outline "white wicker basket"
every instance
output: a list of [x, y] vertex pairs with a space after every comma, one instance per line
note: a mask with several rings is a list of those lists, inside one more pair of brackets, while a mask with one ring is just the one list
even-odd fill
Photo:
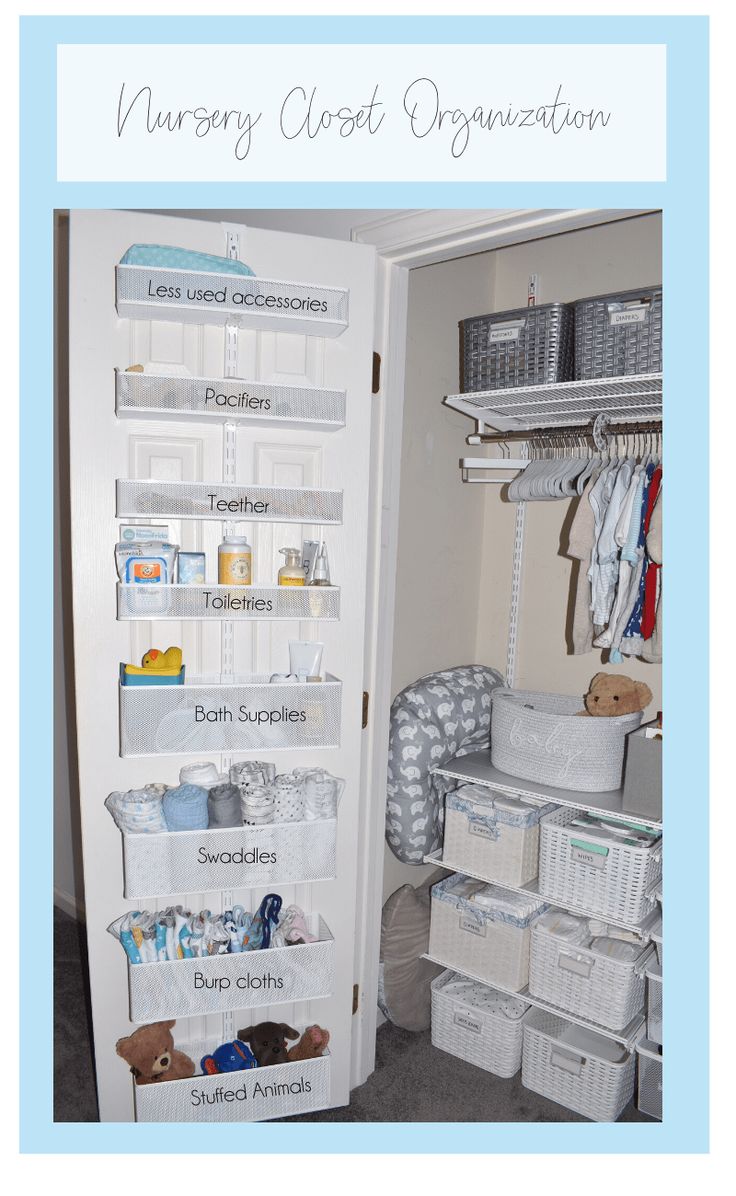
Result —
[[528, 980], [530, 925], [546, 905], [537, 899], [499, 890], [499, 903], [503, 902], [511, 912], [482, 911], [458, 894], [466, 877], [451, 876], [432, 887], [429, 954], [439, 962], [488, 984], [515, 991], [522, 989]]
[[555, 806], [526, 803], [521, 799], [507, 797], [480, 786], [468, 785], [449, 793], [446, 798], [443, 849], [443, 858], [456, 868], [501, 884], [520, 886], [536, 878], [538, 871], [539, 843], [539, 821], [542, 815], [553, 810]]
[[167, 1019], [321, 998], [331, 995], [334, 984], [334, 941], [328, 927], [317, 914], [307, 918], [310, 933], [320, 936], [314, 943], [173, 961], [128, 965], [129, 1001], [131, 1022], [144, 1023]]
[[565, 908], [571, 907], [630, 925], [638, 924], [653, 908], [657, 900], [651, 891], [662, 871], [661, 839], [648, 847], [613, 844], [607, 847], [590, 841], [585, 831], [568, 825], [584, 811], [565, 806], [544, 816], [540, 824], [539, 892], [550, 902]]
[[650, 1041], [661, 1046], [663, 1041], [663, 1006], [662, 977], [661, 966], [652, 962], [646, 970], [647, 986], [647, 1035]]
[[[509, 1078], [517, 1073], [521, 1065], [523, 1030], [521, 1015], [528, 1007], [516, 998], [507, 997], [477, 982], [471, 981], [449, 970], [444, 972], [432, 982], [431, 1040], [434, 1046], [503, 1078]], [[518, 1005], [519, 1016], [511, 1017], [502, 1012], [501, 1005]]]
[[596, 792], [615, 790], [621, 785], [626, 734], [638, 727], [644, 717], [641, 711], [619, 717], [577, 717], [585, 708], [581, 699], [574, 696], [498, 688], [492, 694], [491, 757], [493, 766], [509, 775], [575, 791]]
[[637, 959], [631, 963], [605, 957], [585, 947], [568, 945], [543, 926], [544, 919], [540, 919], [531, 930], [529, 991], [532, 995], [612, 1030], [622, 1030], [644, 1006], [645, 992], [645, 966], [654, 954], [651, 947], [643, 946]]
[[[134, 1085], [136, 1122], [252, 1122], [318, 1111], [330, 1105], [330, 1058], [329, 1053], [316, 1059], [211, 1076], [197, 1075], [189, 1079], [167, 1081], [146, 1085]], [[196, 1063], [209, 1049], [206, 1044], [191, 1046], [184, 1044], [183, 1048]]]
[[522, 1085], [595, 1121], [616, 1121], [634, 1093], [636, 1056], [615, 1042], [546, 1011], [533, 1008], [525, 1015], [522, 1063]]
[[638, 1091], [637, 1106], [639, 1111], [657, 1120], [662, 1120], [663, 1102], [663, 1059], [661, 1047], [648, 1039], [638, 1041], [636, 1048], [638, 1059]]

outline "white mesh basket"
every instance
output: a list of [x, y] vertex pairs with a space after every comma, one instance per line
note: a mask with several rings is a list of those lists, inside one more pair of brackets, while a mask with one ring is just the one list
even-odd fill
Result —
[[647, 986], [647, 1036], [650, 1041], [657, 1045], [661, 1046], [663, 1041], [663, 1006], [662, 973], [659, 965], [652, 962], [646, 970]]
[[636, 1057], [619, 1044], [543, 1010], [532, 1008], [524, 1017], [524, 1030], [522, 1064], [522, 1085], [595, 1121], [606, 1122], [617, 1120], [634, 1093]]
[[638, 1059], [638, 1091], [637, 1106], [640, 1111], [648, 1116], [661, 1121], [663, 1108], [663, 1059], [661, 1047], [648, 1039], [638, 1041], [636, 1048]]
[[[431, 1039], [434, 1046], [480, 1067], [502, 1078], [509, 1078], [517, 1073], [521, 1065], [523, 1026], [521, 1017], [508, 1017], [497, 1008], [504, 1002], [503, 995], [448, 970], [436, 978], [431, 984]], [[505, 1001], [515, 1001], [513, 997]]]
[[[135, 1113], [137, 1122], [252, 1122], [314, 1112], [330, 1106], [330, 1052], [319, 1058], [211, 1076], [197, 1075], [189, 1079], [166, 1081], [145, 1085], [134, 1085]], [[200, 1058], [215, 1044], [183, 1047], [198, 1066]]]
[[498, 687], [492, 694], [491, 757], [493, 766], [512, 776], [575, 791], [596, 792], [615, 790], [621, 785], [626, 734], [638, 727], [643, 716], [641, 711], [620, 717], [577, 717], [585, 708], [580, 697]]
[[246, 520], [250, 522], [264, 522], [322, 524], [342, 524], [343, 491], [313, 488], [277, 487], [233, 485], [217, 482], [164, 482], [136, 479], [116, 479], [116, 517], [158, 517], [212, 520]]
[[472, 787], [466, 786], [446, 796], [443, 847], [443, 860], [453, 865], [453, 870], [464, 871], [503, 885], [521, 886], [537, 877], [538, 869], [539, 845], [539, 819], [543, 811], [555, 808], [548, 805], [544, 807], [529, 805], [527, 819], [517, 819], [519, 825], [503, 821], [490, 802], [495, 796], [491, 790], [487, 790], [488, 797], [475, 802], [469, 794]]
[[336, 846], [337, 822], [335, 818], [249, 827], [149, 834], [123, 834], [124, 895], [128, 899], [183, 893], [198, 893], [302, 883], [332, 879], [336, 876]]
[[644, 1006], [646, 965], [653, 956], [653, 948], [643, 946], [638, 958], [631, 963], [602, 956], [585, 947], [568, 945], [537, 922], [531, 932], [529, 991], [531, 995], [613, 1030], [622, 1030]]
[[602, 846], [587, 839], [585, 830], [568, 825], [583, 812], [575, 808], [565, 807], [544, 816], [540, 824], [539, 892], [549, 901], [564, 908], [571, 907], [630, 925], [636, 925], [651, 911], [656, 901], [652, 889], [662, 871], [661, 839], [649, 847], [619, 845]]
[[146, 585], [117, 583], [117, 619], [122, 620], [149, 620], [153, 618], [177, 620], [251, 620], [266, 619], [270, 621], [311, 619], [327, 621], [339, 620], [340, 613], [340, 588], [316, 586], [225, 586], [200, 584]]
[[269, 683], [268, 674], [237, 678], [226, 684], [205, 678], [195, 679], [192, 684], [164, 686], [120, 686], [120, 713], [121, 757], [166, 754], [189, 754], [337, 747], [340, 741], [341, 682], [328, 674], [325, 681], [310, 683]]
[[308, 917], [309, 932], [320, 936], [314, 943], [181, 960], [128, 965], [129, 1005], [131, 1022], [140, 1023], [269, 1005], [321, 998], [331, 995], [334, 983], [334, 941], [328, 927], [317, 914]]
[[231, 422], [241, 425], [276, 425], [287, 423], [292, 426], [341, 427], [345, 422], [345, 392], [315, 387], [298, 387], [233, 378], [211, 378], [154, 374], [115, 370], [116, 411], [117, 416], [139, 418], [183, 417], [211, 422]]

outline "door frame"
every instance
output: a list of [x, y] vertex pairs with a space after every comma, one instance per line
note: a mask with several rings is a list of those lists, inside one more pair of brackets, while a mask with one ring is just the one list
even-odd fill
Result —
[[411, 269], [599, 225], [654, 213], [657, 209], [464, 209], [460, 210], [409, 210], [356, 226], [350, 239], [375, 245], [377, 253], [375, 348], [381, 359], [380, 389], [373, 397], [367, 603], [364, 687], [370, 696], [370, 716], [363, 743], [360, 803], [361, 849], [358, 856], [357, 909], [364, 911], [355, 928], [355, 965], [358, 999], [352, 1038], [351, 1088], [364, 1083], [374, 1069], [383, 873], [383, 847], [393, 647], [393, 629], [396, 587], [407, 321]]

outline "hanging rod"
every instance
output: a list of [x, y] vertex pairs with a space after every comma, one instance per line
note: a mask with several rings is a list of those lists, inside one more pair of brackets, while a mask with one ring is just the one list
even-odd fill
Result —
[[[477, 444], [503, 443], [511, 441], [531, 441], [538, 439], [563, 438], [573, 436], [593, 436], [593, 422], [585, 424], [552, 426], [550, 425], [522, 430], [516, 429], [500, 432], [475, 434], [467, 438], [468, 443]], [[662, 431], [662, 419], [605, 423], [605, 432], [606, 436], [613, 436]]]

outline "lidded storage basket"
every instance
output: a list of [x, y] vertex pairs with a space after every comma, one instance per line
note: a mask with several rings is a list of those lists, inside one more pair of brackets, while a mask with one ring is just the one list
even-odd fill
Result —
[[574, 304], [552, 303], [467, 318], [460, 323], [461, 345], [461, 392], [470, 392], [547, 384], [572, 379], [574, 343], [573, 334]]
[[522, 1066], [522, 1083], [525, 1087], [593, 1120], [602, 1122], [616, 1121], [634, 1094], [636, 1056], [616, 1042], [540, 1009], [533, 1008], [525, 1015]]
[[528, 979], [530, 926], [538, 915], [548, 907], [537, 897], [511, 892], [461, 876], [450, 876], [431, 889], [431, 913], [429, 953], [434, 959], [488, 985], [495, 985], [516, 992], [525, 986]]
[[503, 884], [520, 886], [534, 879], [538, 872], [539, 838], [539, 822], [542, 815], [552, 811], [555, 807], [497, 793], [482, 785], [464, 785], [446, 795], [445, 808], [443, 859], [473, 875]]
[[575, 379], [601, 378], [661, 372], [662, 367], [662, 286], [652, 286], [637, 290], [582, 299], [575, 303]]
[[503, 688], [498, 688], [492, 694], [491, 757], [493, 766], [512, 776], [578, 792], [599, 792], [617, 789], [621, 783], [626, 735], [640, 725], [643, 715], [641, 711], [619, 717], [577, 717], [585, 708], [582, 699], [576, 696]]
[[502, 1078], [511, 1078], [521, 1067], [523, 1028], [522, 1018], [529, 1006], [520, 1000], [448, 970], [431, 982], [431, 1038], [433, 1046], [474, 1064]]
[[662, 839], [654, 833], [648, 846], [633, 845], [622, 838], [620, 843], [597, 833], [593, 828], [570, 825], [585, 811], [564, 807], [544, 816], [540, 824], [540, 850], [539, 891], [547, 901], [565, 908], [577, 908], [628, 925], [637, 925], [652, 910], [656, 902], [653, 889], [662, 872]]

